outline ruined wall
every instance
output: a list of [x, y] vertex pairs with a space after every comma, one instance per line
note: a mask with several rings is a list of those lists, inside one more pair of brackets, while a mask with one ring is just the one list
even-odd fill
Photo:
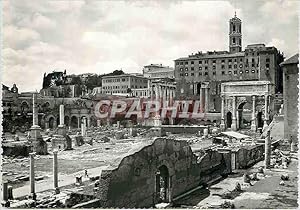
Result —
[[156, 172], [160, 166], [167, 166], [170, 180], [170, 194], [169, 198], [171, 199], [187, 191], [196, 187], [200, 184], [208, 181], [221, 174], [227, 173], [231, 173], [230, 159], [230, 155], [222, 154], [215, 151], [210, 151], [199, 157], [192, 153], [190, 146], [184, 141], [179, 141], [162, 138], [157, 138], [153, 144], [145, 147], [138, 152], [124, 158], [116, 169], [110, 170], [102, 171], [99, 188], [96, 197], [100, 199], [101, 207], [112, 207], [116, 208], [127, 207], [125, 208], [152, 207], [157, 202], [156, 191]]
[[241, 148], [236, 152], [236, 159], [237, 167], [241, 169], [249, 167], [258, 162], [264, 158], [264, 145], [257, 145], [249, 147]]
[[27, 144], [16, 144], [4, 143], [2, 146], [3, 152], [2, 156], [21, 156], [28, 157], [31, 150], [31, 146]]
[[169, 132], [174, 134], [187, 133], [193, 134], [197, 134], [199, 130], [202, 134], [205, 128], [207, 128], [207, 126], [184, 126], [168, 125], [162, 125], [161, 127], [164, 132]]

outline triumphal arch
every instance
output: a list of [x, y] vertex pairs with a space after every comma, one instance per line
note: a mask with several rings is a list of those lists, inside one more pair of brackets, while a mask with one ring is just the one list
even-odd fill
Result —
[[221, 84], [221, 124], [220, 126], [223, 131], [227, 128], [230, 128], [235, 131], [243, 127], [243, 109], [244, 105], [248, 103], [251, 110], [251, 125], [250, 127], [252, 131], [256, 131], [260, 127], [266, 127], [270, 120], [270, 108], [272, 104], [274, 93], [274, 85], [269, 81], [240, 81], [236, 82], [227, 82]]

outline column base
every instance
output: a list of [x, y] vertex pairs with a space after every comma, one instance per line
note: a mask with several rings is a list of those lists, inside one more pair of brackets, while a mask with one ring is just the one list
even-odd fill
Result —
[[60, 192], [59, 188], [57, 186], [55, 189], [55, 194], [59, 194]]
[[221, 131], [225, 131], [226, 128], [224, 123], [222, 122], [220, 125], [220, 127]]
[[36, 200], [36, 193], [30, 193], [29, 198], [33, 200]]
[[238, 130], [237, 129], [237, 126], [236, 119], [232, 119], [231, 129], [234, 131]]
[[58, 134], [64, 136], [66, 135], [66, 126], [64, 125], [59, 125], [57, 129]]

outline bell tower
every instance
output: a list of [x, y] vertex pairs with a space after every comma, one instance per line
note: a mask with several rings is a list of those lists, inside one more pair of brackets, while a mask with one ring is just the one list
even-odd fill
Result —
[[236, 16], [236, 11], [234, 17], [230, 19], [229, 24], [229, 52], [232, 53], [241, 52], [242, 50], [242, 40], [241, 23], [242, 23], [240, 19]]

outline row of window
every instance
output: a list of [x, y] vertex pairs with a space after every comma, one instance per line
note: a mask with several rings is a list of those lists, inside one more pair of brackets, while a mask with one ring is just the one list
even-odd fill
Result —
[[[252, 67], [259, 67], [259, 64], [252, 63], [251, 66]], [[269, 69], [270, 68], [270, 64], [268, 63], [266, 63], [265, 68]], [[180, 68], [181, 73], [183, 70], [188, 71], [188, 68], [182, 69], [184, 68]], [[236, 65], [233, 65], [233, 68], [236, 69], [238, 68], [238, 65], [234, 64]], [[204, 70], [209, 70], [208, 66], [206, 66], [205, 65]], [[232, 65], [228, 65], [228, 69], [232, 69]], [[195, 70], [195, 67], [191, 67], [190, 70], [193, 71]], [[241, 69], [243, 68], [243, 64], [240, 64], [239, 67]], [[225, 65], [223, 65], [222, 64], [221, 69], [225, 69]], [[216, 70], [216, 66], [213, 66], [212, 69], [215, 70]], [[247, 64], [244, 66], [247, 68], [250, 66]], [[197, 68], [201, 71], [203, 68], [201, 67]]]
[[[229, 75], [235, 74], [235, 75], [239, 73], [239, 74], [248, 73], [246, 74], [250, 73], [250, 71], [248, 70], [243, 71], [241, 70], [242, 71], [237, 72], [239, 71], [228, 71], [227, 75], [228, 74]], [[208, 76], [208, 72], [199, 72], [198, 75], [200, 76], [205, 75], [203, 76]], [[180, 73], [180, 76], [189, 76], [189, 73]], [[251, 74], [252, 73], [258, 73], [258, 70], [251, 70]], [[221, 73], [222, 75], [226, 75], [226, 73], [227, 72], [223, 71]], [[194, 76], [196, 75], [197, 77], [197, 74], [193, 73], [191, 73], [190, 76]], [[217, 75], [216, 74], [215, 70], [214, 72], [212, 72], [213, 75]]]
[[[128, 82], [129, 80], [128, 76], [127, 78], [123, 78], [111, 79], [104, 79], [103, 82], [104, 83], [121, 82]], [[132, 78], [131, 81], [134, 82], [147, 83], [148, 81], [144, 79], [140, 79], [134, 78], [136, 79]]]
[[[103, 90], [118, 89], [125, 89], [129, 87], [128, 85], [124, 86], [103, 86]], [[131, 88], [147, 88], [147, 86], [143, 86], [139, 85], [141, 86], [135, 85], [131, 85]]]
[[127, 93], [127, 91], [123, 90], [119, 91], [102, 91], [103, 94], [107, 94], [120, 93]]
[[[227, 59], [229, 60], [222, 59], [221, 62], [223, 64], [226, 62], [230, 63], [233, 62], [237, 63], [238, 61], [238, 59], [236, 58], [234, 59]], [[183, 61], [185, 62], [181, 61], [177, 61], [176, 64], [177, 65], [187, 65], [190, 63], [187, 61]], [[199, 60], [199, 65], [200, 65], [204, 63], [204, 64], [208, 64], [209, 62], [209, 60], [204, 60], [204, 62], [201, 60]], [[196, 61], [190, 61], [191, 66], [192, 65], [196, 64]], [[266, 63], [269, 63], [270, 62], [270, 58], [266, 58]], [[212, 62], [211, 62], [213, 65], [217, 63], [215, 62], [218, 60], [212, 60]], [[241, 58], [240, 57], [239, 62], [243, 62], [243, 58]], [[249, 63], [248, 58], [245, 59], [246, 63]], [[255, 59], [253, 58], [251, 60], [253, 64], [255, 61]], [[259, 59], [256, 61], [259, 62]]]

